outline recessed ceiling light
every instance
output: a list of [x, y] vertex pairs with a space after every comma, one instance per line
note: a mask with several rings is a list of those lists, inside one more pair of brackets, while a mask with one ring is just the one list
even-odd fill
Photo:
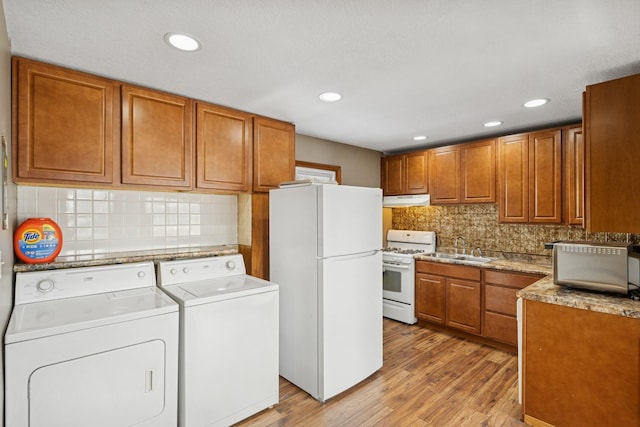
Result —
[[419, 136], [417, 136], [413, 137], [414, 142], [415, 141], [419, 141], [426, 140], [427, 138], [427, 136], [421, 135]]
[[488, 122], [484, 123], [484, 126], [487, 127], [493, 127], [498, 126], [504, 123], [501, 121], [490, 121], [492, 122]]
[[199, 42], [194, 38], [185, 34], [175, 33], [166, 33], [164, 37], [165, 41], [171, 46], [180, 50], [187, 51], [194, 51], [199, 50], [201, 46]]
[[336, 92], [324, 92], [319, 95], [319, 99], [323, 101], [324, 102], [334, 102], [339, 101], [342, 97], [342, 95]]
[[522, 105], [524, 105], [524, 107], [531, 108], [538, 107], [546, 104], [551, 101], [550, 100], [546, 98], [542, 98], [538, 99], [535, 99], [528, 101]]

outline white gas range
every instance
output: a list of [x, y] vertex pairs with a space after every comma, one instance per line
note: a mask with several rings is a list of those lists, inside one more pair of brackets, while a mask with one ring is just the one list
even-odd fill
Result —
[[389, 318], [410, 324], [416, 323], [417, 319], [415, 315], [415, 255], [435, 253], [436, 249], [436, 232], [426, 231], [389, 230], [387, 234], [387, 246], [383, 251], [383, 316]]

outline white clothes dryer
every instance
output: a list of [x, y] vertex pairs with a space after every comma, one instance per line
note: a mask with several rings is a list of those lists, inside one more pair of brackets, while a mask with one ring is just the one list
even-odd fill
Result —
[[102, 427], [131, 426], [148, 427], [152, 426], [175, 427], [177, 420], [177, 395], [179, 306], [155, 286], [155, 270], [152, 262], [145, 262], [96, 267], [85, 267], [20, 273], [16, 274], [15, 304], [5, 336], [5, 412], [7, 427], [59, 427], [82, 426]]
[[179, 423], [180, 427], [229, 426], [279, 402], [279, 358], [278, 354], [279, 318], [279, 290], [277, 284], [247, 275], [242, 256], [235, 255], [160, 262], [158, 268], [158, 285], [180, 305], [180, 342]]

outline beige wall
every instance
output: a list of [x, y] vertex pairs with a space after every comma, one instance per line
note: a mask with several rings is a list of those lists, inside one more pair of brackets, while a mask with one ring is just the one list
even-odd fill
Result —
[[380, 159], [382, 153], [375, 151], [299, 134], [296, 134], [296, 160], [332, 165], [341, 167], [342, 185], [348, 185], [370, 187], [380, 187]]
[[[0, 292], [0, 329], [4, 335], [13, 304], [13, 265], [14, 261], [13, 250], [13, 233], [17, 216], [16, 188], [11, 179], [11, 171], [9, 170], [7, 175], [9, 179], [8, 186], [8, 201], [9, 229], [0, 231], [0, 249], [4, 263], [1, 267]], [[11, 81], [10, 47], [8, 38], [3, 7], [0, 3], [0, 95], [0, 134], [5, 137], [10, 151], [11, 139]], [[0, 399], [4, 400], [4, 375], [3, 370], [0, 374]], [[4, 418], [4, 407], [0, 405], [0, 424]], [[4, 351], [2, 347], [0, 364], [4, 365]], [[12, 157], [9, 152], [9, 159]]]

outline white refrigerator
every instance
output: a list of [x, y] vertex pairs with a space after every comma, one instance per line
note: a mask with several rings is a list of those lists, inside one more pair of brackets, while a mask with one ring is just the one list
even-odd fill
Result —
[[382, 189], [331, 184], [306, 184], [270, 190], [270, 280], [278, 284], [280, 291], [280, 375], [319, 400], [324, 401], [355, 385], [382, 367]]

